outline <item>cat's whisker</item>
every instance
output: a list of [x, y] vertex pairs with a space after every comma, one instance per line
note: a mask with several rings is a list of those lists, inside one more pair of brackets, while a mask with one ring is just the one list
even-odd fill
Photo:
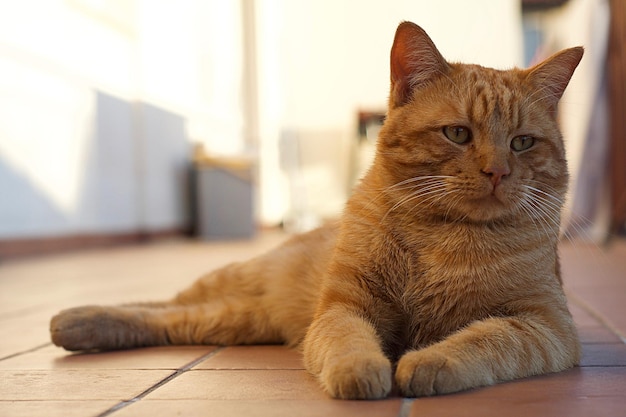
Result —
[[[383, 192], [387, 193], [391, 193], [399, 191], [415, 190], [415, 192], [403, 197], [405, 198], [410, 197], [416, 193], [427, 192], [439, 188], [445, 188], [446, 184], [442, 179], [448, 178], [448, 176], [426, 176], [422, 177], [416, 177], [405, 180], [386, 188]], [[402, 204], [402, 199], [395, 207]]]
[[[525, 198], [522, 202], [523, 207], [531, 211], [529, 214], [533, 221], [537, 220], [546, 232], [546, 235], [551, 236], [559, 237], [560, 229], [560, 224], [562, 204], [562, 200], [552, 194], [528, 185], [523, 185], [523, 188], [528, 191], [524, 193]], [[548, 230], [554, 231], [550, 234]]]
[[571, 235], [570, 229], [572, 229], [575, 233], [570, 241], [576, 236], [582, 236], [584, 240], [591, 241], [595, 241], [591, 235], [588, 230], [593, 224], [591, 221], [581, 216], [577, 215], [578, 216], [569, 216], [568, 222], [565, 226], [565, 234]]
[[544, 230], [546, 231], [546, 235], [550, 237], [554, 237], [558, 239], [559, 236], [560, 216], [559, 212], [556, 212], [551, 208], [542, 203], [540, 199], [535, 195], [529, 194], [530, 197], [527, 201], [534, 210], [537, 215], [537, 219], [543, 227], [545, 224]]
[[430, 181], [425, 183], [415, 184], [408, 184], [401, 187], [396, 188], [392, 190], [386, 190], [387, 194], [388, 193], [399, 191], [415, 190], [419, 189], [423, 190], [427, 190], [430, 188], [441, 186], [446, 186], [440, 181]]
[[431, 183], [433, 184], [428, 184], [424, 186], [416, 186], [408, 188], [415, 190], [415, 191], [407, 195], [392, 207], [392, 210], [398, 207], [404, 203], [404, 199], [412, 197], [416, 195], [427, 195], [440, 189], [445, 189], [447, 185], [439, 183]]
[[535, 196], [535, 199], [540, 207], [545, 216], [551, 220], [553, 224], [556, 228], [560, 228], [561, 218], [561, 211], [559, 206], [555, 206], [547, 200], [540, 198]]
[[[563, 237], [575, 245], [575, 237], [582, 237], [584, 241], [592, 242], [596, 245], [596, 240], [589, 232], [588, 226], [594, 223], [583, 216], [578, 215], [573, 216], [572, 210], [566, 207], [562, 207], [569, 215], [567, 224], [563, 225], [562, 232]], [[545, 189], [547, 192], [537, 188], [530, 187], [536, 192], [546, 196], [551, 200], [554, 200], [554, 203], [559, 206], [563, 204], [563, 200], [554, 196], [560, 193], [552, 187], [540, 181], [533, 180], [529, 180], [529, 182], [536, 184], [540, 187]]]
[[534, 203], [539, 213], [542, 215], [541, 218], [551, 221], [551, 226], [559, 228], [560, 224], [560, 211], [558, 207], [554, 207], [549, 204], [549, 202], [535, 195], [530, 201]]
[[531, 179], [526, 181], [532, 183], [533, 183], [545, 189], [550, 193], [554, 195], [558, 195], [562, 194], [558, 190], [544, 182]]
[[526, 212], [528, 213], [531, 220], [534, 224], [537, 230], [539, 225], [547, 237], [550, 237], [550, 234], [542, 221], [541, 217], [542, 217], [532, 198], [529, 194], [525, 194], [528, 198], [522, 201], [522, 207], [524, 207]]
[[[589, 233], [588, 228], [594, 223], [584, 216], [577, 215], [576, 217], [570, 216], [568, 225], [563, 234], [576, 253], [581, 255], [590, 256], [597, 262], [600, 263], [605, 262], [607, 258], [606, 252], [601, 248], [602, 242], [598, 242], [598, 238]], [[567, 229], [570, 227], [574, 228], [576, 234], [573, 234]], [[596, 249], [591, 251], [590, 247]]]
[[560, 214], [554, 211], [536, 199], [529, 199], [529, 203], [534, 209], [536, 219], [545, 224], [550, 230], [554, 230], [554, 233], [557, 237], [560, 233]]
[[[406, 191], [414, 189], [416, 191], [403, 197], [403, 200], [409, 198], [419, 192], [426, 192], [434, 188], [432, 187], [445, 186], [442, 179], [451, 178], [450, 176], [421, 176], [419, 177], [413, 177], [399, 182], [388, 187], [371, 190], [374, 191], [379, 191], [374, 198], [369, 201], [366, 206], [361, 209], [360, 212], [366, 211], [373, 207], [376, 207], [376, 203], [386, 194], [390, 194], [394, 192]], [[403, 204], [403, 202], [401, 201], [392, 208], [392, 210]]]
[[452, 176], [442, 175], [433, 176], [435, 175], [428, 175], [430, 176], [426, 176], [412, 177], [408, 179], [404, 180], [385, 188], [385, 190], [391, 190], [406, 184], [412, 183], [425, 180], [439, 180], [453, 178]]
[[598, 241], [598, 237], [593, 234], [589, 229], [593, 226], [593, 222], [583, 216], [578, 215], [574, 216], [570, 215], [566, 224], [563, 229], [563, 234], [567, 239], [571, 243], [575, 246], [581, 241], [583, 241], [591, 244], [597, 248], [600, 248]]
[[523, 185], [524, 188], [529, 191], [529, 195], [533, 198], [550, 207], [550, 209], [558, 213], [560, 213], [564, 204], [564, 200], [548, 192], [546, 192], [538, 188], [527, 185]]
[[522, 200], [519, 206], [520, 210], [521, 210], [529, 217], [532, 222], [537, 233], [540, 233], [539, 228], [537, 224], [537, 221], [533, 215], [533, 211], [532, 208], [527, 207], [529, 203], [525, 200]]
[[454, 189], [450, 191], [451, 194], [457, 192], [457, 194], [454, 199], [448, 202], [448, 208], [445, 213], [444, 215], [444, 219], [447, 223], [448, 219], [448, 216], [453, 208], [455, 208], [459, 201], [462, 200], [463, 196], [461, 193], [458, 193], [459, 189]]
[[433, 184], [425, 188], [420, 188], [404, 197], [388, 210], [381, 220], [382, 223], [388, 215], [400, 207], [416, 199], [427, 196], [431, 196], [426, 199], [426, 201], [438, 195], [445, 194], [446, 188], [446, 184], [443, 183], [439, 184]]
[[449, 190], [443, 190], [443, 192], [435, 193], [431, 193], [432, 195], [420, 201], [416, 204], [411, 207], [403, 217], [403, 219], [410, 215], [414, 213], [414, 211], [427, 204], [426, 207], [428, 209], [437, 204], [442, 200], [457, 192], [459, 190], [453, 189]]
[[[415, 191], [405, 196], [389, 209], [383, 218], [383, 220], [392, 212], [396, 210], [400, 207], [409, 203], [417, 199], [423, 199], [411, 207], [403, 217], [404, 218], [419, 207], [429, 202], [429, 207], [449, 194], [448, 185], [444, 180], [455, 177], [449, 176], [424, 176], [411, 178], [400, 182], [388, 188], [387, 191], [398, 191], [398, 189], [415, 189]], [[420, 181], [421, 180], [426, 180], [417, 184], [406, 185], [412, 182]]]
[[528, 205], [532, 210], [534, 214], [534, 218], [540, 225], [544, 231], [547, 237], [552, 238], [559, 239], [560, 227], [560, 216], [558, 212], [556, 213], [551, 209], [547, 207], [538, 199], [533, 195], [531, 193], [528, 201]]
[[440, 202], [440, 201], [454, 193], [458, 192], [458, 190], [456, 189], [446, 189], [445, 192], [433, 195], [427, 198], [420, 202], [421, 203], [417, 205], [413, 208], [416, 208], [424, 204], [428, 203], [426, 207], [431, 208]]
[[560, 210], [563, 205], [564, 201], [560, 198], [557, 197], [550, 193], [543, 191], [540, 189], [531, 186], [525, 185], [525, 187], [535, 194], [539, 194], [543, 197], [544, 197], [550, 200], [546, 200], [546, 202], [556, 207]]

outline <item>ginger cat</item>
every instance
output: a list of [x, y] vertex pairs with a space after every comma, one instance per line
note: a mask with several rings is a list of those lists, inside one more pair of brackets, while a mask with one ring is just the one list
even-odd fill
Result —
[[375, 162], [351, 196], [340, 221], [293, 238], [271, 252], [246, 262], [228, 265], [199, 279], [193, 286], [167, 302], [108, 307], [88, 306], [65, 310], [50, 321], [53, 342], [69, 350], [100, 350], [175, 344], [242, 344], [285, 343], [303, 348], [305, 365], [332, 397], [348, 399], [376, 399], [388, 396], [394, 384], [402, 395], [412, 397], [448, 393], [528, 376], [560, 371], [577, 365], [581, 350], [561, 285], [557, 249], [561, 210], [568, 180], [563, 141], [556, 122], [557, 104], [584, 52], [581, 47], [564, 50], [531, 69], [506, 71], [446, 62], [426, 33], [417, 25], [406, 21], [398, 26], [391, 54], [391, 89], [387, 119], [379, 137]]

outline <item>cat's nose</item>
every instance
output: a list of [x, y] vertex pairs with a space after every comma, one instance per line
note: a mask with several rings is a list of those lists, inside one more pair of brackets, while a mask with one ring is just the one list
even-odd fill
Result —
[[494, 190], [498, 186], [503, 178], [511, 174], [510, 168], [506, 165], [502, 166], [489, 166], [483, 169], [482, 168], [482, 172], [488, 176], [494, 187]]

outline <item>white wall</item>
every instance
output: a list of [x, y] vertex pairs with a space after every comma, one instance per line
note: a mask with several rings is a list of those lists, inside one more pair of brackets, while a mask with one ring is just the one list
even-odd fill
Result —
[[187, 224], [185, 174], [190, 154], [190, 140], [206, 142], [217, 153], [239, 152], [244, 146], [241, 108], [240, 7], [238, 2], [188, 0], [166, 1], [140, 0], [21, 0], [0, 2], [0, 239], [95, 233], [165, 230], [183, 227]]
[[[328, 154], [345, 152], [356, 133], [356, 114], [359, 109], [385, 109], [389, 82], [389, 54], [396, 27], [402, 20], [411, 20], [421, 25], [431, 36], [446, 58], [504, 68], [522, 65], [521, 11], [519, 0], [439, 0], [372, 0], [350, 1], [322, 0], [260, 0], [256, 3], [261, 157], [261, 217], [264, 222], [279, 222], [287, 209], [289, 185], [279, 166], [279, 138], [284, 130], [300, 132], [304, 135], [315, 136], [315, 132], [324, 131], [335, 137], [336, 147], [327, 150]], [[346, 196], [345, 189], [336, 183], [347, 180], [336, 166], [329, 166], [326, 184], [322, 193], [309, 193], [308, 200], [329, 202], [330, 207], [338, 207]]]

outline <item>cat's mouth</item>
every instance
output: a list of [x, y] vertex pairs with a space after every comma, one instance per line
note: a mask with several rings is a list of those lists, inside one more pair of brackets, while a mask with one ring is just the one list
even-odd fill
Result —
[[494, 185], [490, 184], [481, 184], [472, 192], [468, 192], [469, 199], [481, 204], [502, 204], [506, 205], [510, 200], [510, 190], [507, 186], [507, 184], [498, 184]]
[[464, 205], [464, 209], [466, 217], [475, 221], [488, 221], [497, 220], [510, 215], [514, 205], [511, 195], [503, 189], [502, 190], [499, 186], [485, 192], [481, 195], [469, 197]]
[[481, 198], [471, 200], [472, 204], [481, 208], [487, 209], [494, 208], [499, 208], [504, 209], [509, 205], [506, 200], [504, 200], [500, 197], [495, 194], [490, 194]]

